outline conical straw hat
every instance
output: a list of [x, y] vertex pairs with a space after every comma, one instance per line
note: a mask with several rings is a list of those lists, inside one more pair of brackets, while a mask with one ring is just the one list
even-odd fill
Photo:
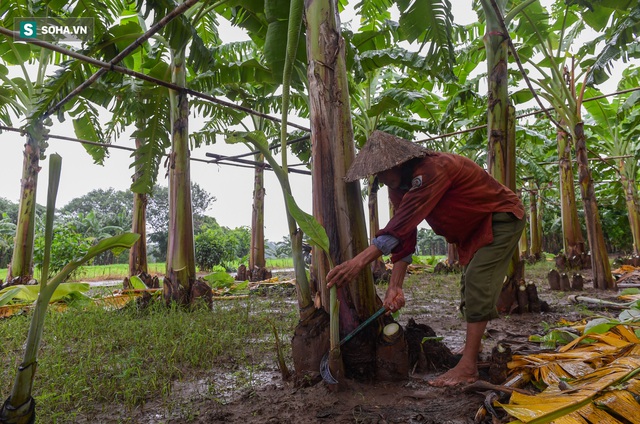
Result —
[[427, 154], [427, 150], [414, 143], [388, 133], [380, 131], [374, 131], [356, 157], [350, 167], [345, 177], [345, 181], [349, 182], [385, 171], [410, 160], [414, 158], [423, 157]]

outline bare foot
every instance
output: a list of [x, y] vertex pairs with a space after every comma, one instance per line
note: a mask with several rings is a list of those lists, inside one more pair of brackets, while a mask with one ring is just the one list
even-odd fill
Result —
[[453, 387], [461, 385], [469, 384], [473, 383], [478, 380], [479, 376], [476, 370], [471, 373], [458, 367], [454, 367], [454, 368], [450, 370], [433, 380], [426, 382], [430, 385], [434, 387]]

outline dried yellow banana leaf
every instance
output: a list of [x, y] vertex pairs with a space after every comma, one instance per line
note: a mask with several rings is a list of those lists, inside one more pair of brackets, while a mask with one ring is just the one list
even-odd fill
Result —
[[615, 411], [617, 415], [622, 417], [634, 424], [640, 424], [640, 406], [631, 393], [624, 390], [616, 390], [604, 394], [595, 400], [594, 403], [597, 407], [607, 410]]
[[[537, 395], [526, 395], [519, 393], [513, 393], [508, 405], [500, 404], [509, 414], [524, 423], [538, 424], [551, 422], [560, 423], [576, 423], [585, 422], [582, 417], [606, 415], [600, 414], [607, 411], [593, 411], [598, 407], [610, 409], [631, 422], [640, 424], [640, 406], [630, 392], [617, 386], [626, 382], [625, 387], [639, 388], [636, 377], [640, 372], [640, 356], [622, 356], [606, 366], [567, 383], [563, 381], [549, 386], [541, 393]], [[616, 422], [611, 420], [603, 418], [601, 422]], [[628, 353], [631, 349], [621, 349]], [[574, 414], [577, 410], [581, 418]]]
[[583, 417], [590, 423], [607, 424], [624, 424], [615, 418], [605, 411], [590, 404], [580, 409], [578, 413]]

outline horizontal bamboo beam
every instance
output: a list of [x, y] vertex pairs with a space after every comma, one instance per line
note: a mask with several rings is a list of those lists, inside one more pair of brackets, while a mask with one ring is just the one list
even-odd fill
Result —
[[[211, 153], [206, 153], [207, 156], [218, 158], [214, 161], [205, 159], [191, 157], [190, 160], [195, 162], [199, 162], [207, 164], [216, 164], [240, 167], [254, 169], [256, 165], [264, 166], [265, 170], [274, 171], [268, 164], [260, 164], [259, 162], [240, 160], [235, 157], [228, 157]], [[50, 134], [45, 138], [50, 139], [56, 139], [84, 144], [135, 152], [135, 148], [111, 144], [90, 141], [64, 136]], [[22, 129], [0, 125], [0, 131], [17, 132], [24, 136], [24, 132]], [[293, 169], [289, 169], [289, 172], [307, 175], [311, 175], [310, 171], [305, 171]], [[162, 156], [169, 156], [167, 153]], [[293, 140], [291, 144], [297, 140]]]
[[[259, 166], [263, 167], [268, 170], [272, 170], [272, 168], [269, 164], [253, 161], [242, 159], [237, 159], [229, 158], [213, 153], [206, 153], [206, 156], [214, 158], [219, 161], [229, 160], [230, 161], [248, 165]], [[311, 175], [310, 171], [301, 170], [293, 169], [286, 170], [290, 173], [294, 173], [306, 175]]]

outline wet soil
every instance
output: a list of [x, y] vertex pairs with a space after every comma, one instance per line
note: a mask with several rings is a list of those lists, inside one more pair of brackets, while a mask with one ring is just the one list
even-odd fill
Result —
[[[293, 381], [283, 381], [274, 358], [264, 358], [266, 370], [252, 374], [250, 383], [238, 381], [238, 371], [226, 364], [217, 364], [209, 375], [179, 382], [172, 388], [171, 401], [148, 402], [143, 409], [131, 411], [127, 422], [146, 423], [407, 423], [459, 424], [474, 422], [474, 417], [486, 398], [484, 393], [465, 392], [462, 388], [433, 388], [426, 383], [443, 371], [420, 371], [414, 367], [408, 379], [394, 382], [374, 382], [368, 383], [349, 381], [342, 390], [337, 391], [322, 382], [303, 387]], [[492, 349], [500, 342], [508, 345], [514, 352], [538, 349], [536, 345], [527, 341], [530, 334], [543, 333], [543, 326], [552, 325], [563, 319], [577, 321], [591, 314], [586, 308], [573, 305], [568, 301], [566, 292], [550, 291], [546, 280], [541, 277], [536, 281], [540, 298], [552, 308], [548, 312], [505, 315], [489, 323], [480, 357], [480, 378], [488, 381]], [[405, 328], [411, 319], [419, 324], [426, 324], [441, 338], [445, 346], [454, 351], [464, 345], [464, 325], [458, 313], [455, 287], [441, 287], [441, 291], [433, 291], [433, 285], [444, 285], [453, 283], [434, 282], [430, 273], [413, 277], [412, 283], [405, 286], [406, 305], [397, 321]], [[586, 271], [584, 290], [575, 294], [612, 299], [616, 293], [592, 290], [590, 276]], [[378, 287], [379, 295], [384, 296], [384, 287]], [[482, 422], [492, 422], [489, 416]]]

